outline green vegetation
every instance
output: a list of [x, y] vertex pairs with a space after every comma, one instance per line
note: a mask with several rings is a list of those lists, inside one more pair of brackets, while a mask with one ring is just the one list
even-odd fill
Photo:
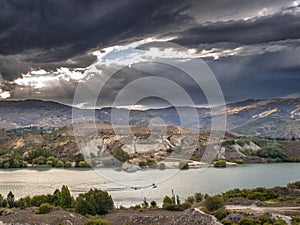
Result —
[[212, 213], [216, 218], [220, 221], [226, 217], [229, 213], [230, 212], [224, 209], [221, 208], [217, 210]]
[[166, 168], [165, 164], [163, 163], [159, 163], [158, 166], [159, 170], [165, 170]]
[[172, 196], [170, 197], [166, 195], [163, 200], [163, 203], [162, 208], [167, 210], [174, 211], [182, 211], [184, 210], [192, 207], [192, 205], [189, 201], [188, 203], [187, 201], [181, 204], [180, 200], [178, 195], [175, 196], [173, 189], [172, 192]]
[[180, 161], [179, 164], [179, 169], [181, 170], [185, 170], [189, 169], [189, 166], [187, 161]]
[[90, 216], [84, 224], [85, 225], [109, 225], [111, 224], [107, 221], [102, 219], [101, 217], [97, 216]]
[[[202, 207], [202, 210], [215, 216], [222, 224], [231, 225], [284, 225], [287, 223], [279, 218], [272, 217], [271, 214], [252, 214], [247, 211], [240, 210], [236, 211], [232, 210], [225, 210], [225, 202], [233, 202], [237, 197], [238, 200], [245, 199], [263, 201], [267, 204], [273, 204], [274, 202], [281, 203], [287, 200], [292, 201], [297, 204], [296, 201], [299, 197], [300, 181], [291, 183], [286, 187], [277, 187], [269, 189], [260, 187], [252, 189], [234, 189], [226, 192], [221, 195], [210, 196], [208, 195], [203, 196], [200, 192], [187, 197], [182, 204], [179, 196], [174, 194], [172, 189], [172, 196], [164, 196], [162, 209], [174, 211], [180, 211], [193, 207]], [[18, 207], [22, 209], [35, 206], [35, 214], [43, 214], [51, 212], [54, 208], [62, 208], [77, 212], [88, 217], [86, 224], [110, 224], [99, 216], [107, 213], [114, 208], [114, 204], [110, 195], [105, 191], [96, 189], [92, 189], [85, 193], [81, 194], [75, 199], [71, 196], [68, 187], [64, 185], [60, 190], [55, 190], [54, 194], [38, 195], [31, 197], [25, 197], [15, 200], [13, 192], [9, 192], [6, 198], [0, 195], [0, 207], [9, 208]], [[130, 207], [130, 209], [135, 209], [141, 212], [148, 208], [157, 208], [157, 204], [154, 200], [149, 203], [145, 197], [142, 204]], [[292, 216], [291, 225], [300, 225], [300, 216]], [[239, 214], [238, 220], [233, 221], [229, 219], [232, 214]], [[267, 203], [271, 198], [273, 203]], [[0, 214], [4, 212], [0, 208]], [[120, 206], [120, 209], [125, 209], [124, 207]], [[283, 198], [282, 202], [279, 197]], [[297, 191], [292, 189], [298, 189]]]
[[291, 221], [292, 225], [300, 225], [300, 217], [298, 216], [293, 216]]
[[81, 194], [76, 198], [75, 208], [76, 212], [77, 212], [84, 215], [102, 215], [108, 213], [108, 211], [114, 208], [114, 204], [112, 199], [110, 195], [105, 191], [94, 189], [90, 189], [87, 193]]
[[290, 183], [286, 186], [289, 188], [296, 189], [300, 189], [300, 181], [297, 181], [293, 183]]
[[217, 168], [225, 168], [226, 166], [226, 160], [221, 159], [215, 162], [214, 163], [214, 167]]
[[89, 163], [86, 161], [80, 161], [78, 165], [80, 168], [86, 168], [90, 167]]
[[244, 190], [236, 189], [230, 190], [224, 193], [223, 196], [226, 199], [237, 197], [243, 197], [252, 200], [257, 200], [264, 201], [277, 198], [277, 194], [273, 191], [272, 190], [261, 187], [257, 187], [259, 188], [251, 189], [242, 189]]
[[223, 208], [225, 204], [224, 200], [222, 196], [217, 195], [215, 196], [207, 196], [204, 202], [204, 204], [205, 208], [209, 211], [213, 211]]
[[52, 211], [52, 206], [48, 203], [42, 203], [39, 207], [39, 208], [35, 210], [35, 213], [38, 214], [44, 214], [48, 213]]
[[127, 152], [124, 151], [121, 147], [122, 146], [118, 147], [114, 150], [113, 151], [111, 154], [114, 158], [123, 163], [129, 160], [129, 156]]

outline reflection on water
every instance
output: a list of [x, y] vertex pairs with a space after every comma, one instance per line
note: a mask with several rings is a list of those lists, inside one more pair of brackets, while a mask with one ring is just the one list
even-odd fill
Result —
[[[11, 189], [17, 198], [21, 196], [51, 193], [57, 188], [59, 188], [64, 184], [68, 185], [73, 195], [75, 196], [92, 188], [98, 188], [109, 191], [115, 201], [116, 205], [127, 205], [141, 203], [145, 196], [149, 201], [154, 200], [160, 203], [165, 195], [170, 195], [172, 189], [183, 199], [196, 192], [212, 194], [220, 193], [233, 188], [248, 188], [260, 186], [270, 187], [278, 185], [285, 185], [290, 182], [300, 180], [300, 164], [292, 163], [283, 163], [279, 164], [263, 164], [243, 165], [236, 167], [222, 169], [210, 168], [205, 171], [194, 169], [177, 172], [176, 170], [154, 171], [139, 171], [135, 173], [118, 172], [107, 169], [104, 174], [112, 180], [118, 181], [118, 184], [101, 176], [93, 170], [83, 169], [79, 170], [75, 169], [21, 169], [15, 170], [11, 169], [5, 170], [0, 170], [0, 193], [5, 196]], [[176, 174], [167, 180], [160, 183], [160, 175], [166, 177], [164, 173]], [[125, 180], [127, 185], [122, 185]]]

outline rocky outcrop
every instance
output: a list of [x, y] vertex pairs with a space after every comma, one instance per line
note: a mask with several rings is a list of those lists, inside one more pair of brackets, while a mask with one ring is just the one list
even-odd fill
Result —
[[183, 224], [196, 225], [222, 225], [214, 216], [207, 214], [201, 211], [200, 209], [195, 208], [193, 209], [189, 209], [185, 211], [184, 212], [180, 217], [175, 219], [174, 224], [179, 225]]

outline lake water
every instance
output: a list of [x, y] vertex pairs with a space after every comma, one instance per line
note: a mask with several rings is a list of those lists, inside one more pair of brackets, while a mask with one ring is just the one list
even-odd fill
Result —
[[[116, 206], [123, 205], [140, 204], [145, 196], [148, 201], [154, 200], [161, 204], [164, 195], [170, 195], [172, 190], [183, 199], [196, 192], [211, 194], [217, 194], [233, 188], [250, 188], [259, 186], [266, 187], [271, 187], [279, 185], [285, 185], [290, 182], [300, 180], [300, 163], [280, 163], [278, 164], [261, 164], [241, 165], [234, 167], [223, 169], [209, 168], [205, 170], [196, 169], [192, 169], [184, 171], [171, 170], [159, 171], [139, 171], [135, 173], [118, 172], [107, 169], [102, 170], [101, 175], [97, 171], [89, 169], [26, 169], [16, 169], [0, 170], [0, 193], [5, 196], [11, 189], [17, 198], [22, 196], [51, 193], [57, 188], [60, 188], [63, 184], [67, 185], [74, 196], [79, 193], [87, 191], [91, 188], [97, 188], [107, 190], [112, 196], [115, 202]], [[156, 184], [158, 188], [152, 188], [152, 183]], [[171, 177], [168, 179], [163, 181], [166, 177]]]

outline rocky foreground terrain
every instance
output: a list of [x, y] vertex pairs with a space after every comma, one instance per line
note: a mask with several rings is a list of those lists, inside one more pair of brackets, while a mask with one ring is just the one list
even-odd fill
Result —
[[[156, 225], [160, 224], [169, 225], [180, 225], [184, 224], [195, 225], [222, 225], [215, 217], [204, 213], [198, 209], [189, 209], [182, 212], [176, 211], [169, 211], [161, 209], [149, 209], [142, 211], [130, 209], [118, 209], [111, 212], [103, 217], [105, 220], [109, 221], [111, 225], [121, 225], [125, 224], [136, 225]], [[0, 217], [0, 225], [29, 225], [33, 224], [56, 225], [60, 223], [63, 223], [67, 225], [83, 225], [87, 218], [76, 213], [58, 209], [46, 214], [38, 215], [33, 212], [33, 208], [24, 209], [24, 210], [16, 209], [12, 209], [6, 210], [6, 213]]]

